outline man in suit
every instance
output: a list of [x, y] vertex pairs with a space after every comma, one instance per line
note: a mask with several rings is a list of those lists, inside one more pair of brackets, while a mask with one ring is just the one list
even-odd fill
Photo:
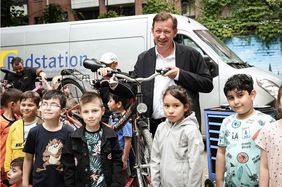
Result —
[[158, 13], [153, 20], [152, 29], [155, 45], [156, 46], [140, 54], [134, 67], [134, 71], [137, 77], [147, 77], [151, 75], [158, 69], [171, 68], [164, 76], [157, 76], [154, 80], [142, 83], [142, 90], [144, 94], [144, 101], [148, 107], [147, 115], [152, 118], [151, 122], [151, 132], [154, 134], [158, 124], [165, 120], [164, 116], [162, 98], [162, 94], [167, 87], [173, 84], [181, 85], [186, 88], [192, 100], [192, 109], [195, 113], [200, 125], [201, 125], [201, 121], [199, 99], [199, 92], [210, 93], [213, 88], [212, 78], [209, 70], [200, 53], [193, 48], [177, 44], [173, 40], [177, 33], [177, 19], [167, 12]]

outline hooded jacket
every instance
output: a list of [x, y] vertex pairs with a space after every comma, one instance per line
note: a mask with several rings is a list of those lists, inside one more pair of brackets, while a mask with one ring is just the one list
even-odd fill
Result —
[[200, 187], [201, 183], [203, 167], [203, 156], [204, 146], [201, 133], [200, 134], [198, 122], [195, 116], [194, 112], [180, 122], [173, 124], [167, 120], [159, 125], [156, 131], [155, 136], [153, 142], [151, 156], [151, 164], [150, 166], [152, 179], [152, 183], [153, 187]]

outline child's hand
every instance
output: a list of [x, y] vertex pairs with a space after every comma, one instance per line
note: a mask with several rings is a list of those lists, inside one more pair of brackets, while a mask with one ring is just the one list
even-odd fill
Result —
[[110, 160], [112, 160], [112, 154], [110, 154], [112, 153], [108, 154], [107, 158]]
[[122, 170], [126, 170], [128, 166], [128, 165], [127, 161], [123, 161], [123, 166]]

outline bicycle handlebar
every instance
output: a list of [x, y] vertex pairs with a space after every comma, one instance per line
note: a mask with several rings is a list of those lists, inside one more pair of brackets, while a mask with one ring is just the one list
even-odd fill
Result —
[[125, 73], [124, 72], [114, 71], [110, 71], [109, 74], [112, 75], [116, 76], [116, 77], [124, 79], [130, 82], [136, 83], [140, 83], [149, 81], [153, 79], [157, 76], [159, 75], [163, 75], [169, 71], [170, 69], [171, 68], [167, 68], [165, 69], [157, 69], [156, 72], [148, 77], [144, 78], [135, 78], [131, 77]]
[[134, 78], [121, 74], [117, 73], [119, 72], [114, 72], [116, 73], [113, 73], [116, 77], [124, 79], [129, 81], [132, 82], [140, 83], [152, 80], [154, 78], [158, 75], [159, 75], [159, 73], [155, 73], [148, 77], [144, 78]]

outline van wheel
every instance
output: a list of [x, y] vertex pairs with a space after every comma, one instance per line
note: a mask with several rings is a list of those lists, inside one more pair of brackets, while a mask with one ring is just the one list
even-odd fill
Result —
[[65, 95], [67, 99], [67, 104], [66, 108], [68, 108], [77, 103], [78, 103], [82, 95], [85, 91], [85, 89], [76, 81], [74, 79], [66, 78], [67, 79], [62, 79], [61, 84], [58, 89], [65, 93]]

